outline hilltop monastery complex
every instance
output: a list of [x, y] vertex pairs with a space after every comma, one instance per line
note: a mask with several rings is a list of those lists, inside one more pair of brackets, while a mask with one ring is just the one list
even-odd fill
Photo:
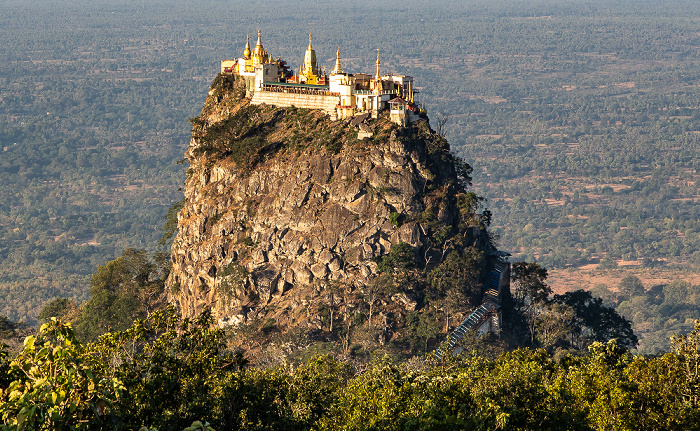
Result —
[[348, 74], [341, 67], [339, 48], [336, 54], [335, 66], [329, 75], [324, 73], [320, 68], [309, 35], [309, 44], [302, 63], [296, 76], [281, 58], [273, 59], [263, 47], [259, 28], [256, 47], [251, 51], [248, 37], [242, 58], [221, 61], [221, 73], [232, 73], [246, 78], [247, 95], [253, 104], [268, 104], [283, 107], [292, 107], [318, 109], [324, 110], [333, 119], [342, 119], [364, 114], [377, 118], [380, 112], [389, 110], [391, 121], [404, 126], [416, 119], [419, 110], [414, 100], [413, 77], [400, 75], [381, 75], [379, 70], [380, 62], [377, 54], [375, 76], [363, 73]]

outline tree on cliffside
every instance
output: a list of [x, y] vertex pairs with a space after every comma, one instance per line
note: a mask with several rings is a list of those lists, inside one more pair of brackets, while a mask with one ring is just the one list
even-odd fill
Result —
[[82, 308], [76, 324], [76, 331], [84, 340], [93, 340], [105, 332], [127, 329], [135, 319], [145, 317], [154, 311], [159, 303], [164, 286], [164, 281], [167, 276], [167, 260], [162, 256], [156, 256], [155, 261], [150, 260], [145, 250], [126, 249], [120, 257], [99, 267], [91, 279], [90, 298]]
[[535, 344], [535, 328], [537, 320], [537, 316], [545, 311], [545, 304], [547, 299], [552, 292], [551, 288], [545, 283], [547, 276], [547, 270], [536, 263], [521, 262], [517, 262], [512, 265], [512, 270], [511, 275], [514, 288], [513, 296], [514, 300], [514, 308], [525, 320], [531, 345]]
[[461, 252], [454, 250], [448, 253], [445, 259], [434, 269], [430, 271], [427, 278], [431, 297], [443, 311], [445, 315], [445, 333], [450, 329], [450, 316], [457, 312], [465, 311], [476, 306], [479, 299], [479, 277], [483, 263], [483, 253], [473, 247], [469, 247]]
[[375, 259], [378, 264], [378, 271], [382, 274], [388, 275], [393, 283], [395, 291], [399, 291], [410, 288], [412, 284], [412, 271], [415, 267], [415, 261], [414, 250], [409, 244], [403, 243], [399, 243], [392, 246], [388, 254]]
[[368, 324], [371, 329], [373, 325], [374, 306], [380, 299], [385, 298], [396, 291], [391, 275], [386, 274], [381, 274], [374, 279], [366, 286], [365, 291], [364, 300], [368, 307]]

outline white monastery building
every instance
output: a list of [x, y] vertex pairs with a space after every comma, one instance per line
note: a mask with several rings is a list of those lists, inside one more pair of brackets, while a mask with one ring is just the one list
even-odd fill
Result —
[[382, 111], [389, 110], [390, 118], [393, 122], [405, 126], [418, 118], [419, 109], [414, 99], [413, 77], [403, 75], [380, 75], [379, 53], [377, 53], [375, 76], [363, 73], [347, 74], [341, 66], [339, 47], [336, 53], [335, 66], [329, 75], [321, 71], [316, 58], [316, 53], [311, 44], [311, 34], [300, 70], [296, 76], [281, 58], [273, 59], [263, 47], [261, 40], [261, 32], [259, 28], [256, 48], [252, 51], [247, 37], [243, 56], [236, 60], [221, 60], [221, 73], [232, 73], [246, 78], [247, 96], [251, 98], [251, 104], [268, 104], [283, 107], [292, 107], [318, 109], [324, 110], [332, 119], [343, 119], [362, 114], [369, 114], [376, 119]]

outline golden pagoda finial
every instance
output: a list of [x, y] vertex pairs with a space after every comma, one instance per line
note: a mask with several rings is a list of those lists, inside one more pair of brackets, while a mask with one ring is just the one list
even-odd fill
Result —
[[311, 44], [312, 37], [310, 32], [309, 34], [309, 43], [308, 50], [312, 50], [313, 49], [312, 47], [312, 42]]
[[246, 41], [245, 49], [244, 50], [243, 57], [247, 59], [250, 58], [251, 54], [250, 46], [249, 41], [249, 34], [247, 34]]
[[263, 47], [261, 40], [261, 28], [259, 23], [258, 28], [258, 36], [255, 48], [253, 54], [253, 65], [259, 64], [264, 62], [266, 53]]
[[380, 63], [379, 56], [379, 49], [377, 49], [377, 54], [376, 67], [376, 71], [375, 80], [379, 81], [381, 80], [381, 76], [379, 72], [379, 67]]
[[344, 74], [340, 61], [339, 46], [338, 47], [336, 55], [336, 62], [334, 68], [331, 73], [331, 75]]
[[258, 29], [258, 35], [256, 45], [255, 53], [258, 54], [259, 47], [261, 52], [262, 50], [261, 33], [261, 29], [259, 24]]

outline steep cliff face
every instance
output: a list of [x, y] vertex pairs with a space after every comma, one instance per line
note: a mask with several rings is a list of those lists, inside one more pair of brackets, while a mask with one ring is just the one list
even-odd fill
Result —
[[479, 198], [462, 190], [469, 171], [450, 154], [446, 141], [431, 130], [425, 118], [404, 129], [383, 118], [363, 122], [363, 128], [373, 131], [372, 139], [357, 140], [359, 121], [331, 121], [320, 111], [250, 105], [243, 95], [241, 82], [230, 76], [219, 76], [212, 86], [200, 117], [193, 120], [193, 136], [186, 156], [191, 164], [186, 182], [184, 206], [178, 216], [178, 232], [172, 247], [173, 268], [168, 282], [170, 302], [175, 303], [186, 317], [196, 315], [205, 307], [211, 307], [220, 324], [236, 324], [256, 317], [285, 316], [287, 325], [310, 325], [313, 318], [305, 309], [329, 284], [348, 286], [361, 293], [378, 274], [377, 258], [387, 254], [393, 245], [405, 243], [411, 246], [417, 265], [425, 269], [436, 266], [454, 244], [473, 245], [484, 251], [491, 250], [483, 219], [475, 211]]

